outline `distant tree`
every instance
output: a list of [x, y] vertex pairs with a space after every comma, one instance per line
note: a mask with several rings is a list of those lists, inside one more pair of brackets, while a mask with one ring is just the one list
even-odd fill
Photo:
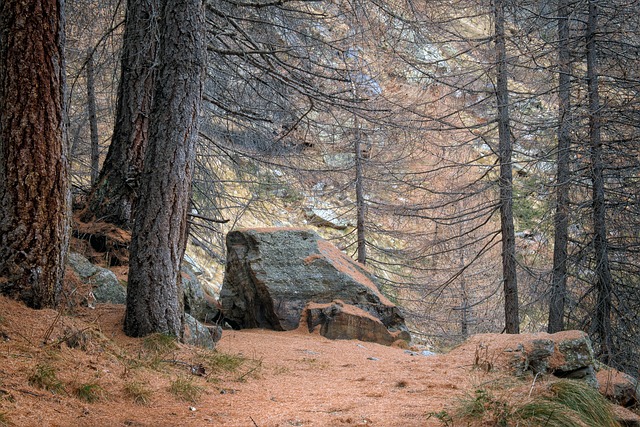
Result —
[[569, 188], [571, 183], [570, 168], [570, 155], [571, 143], [570, 128], [571, 124], [570, 115], [571, 108], [570, 102], [571, 69], [569, 44], [570, 40], [569, 15], [569, 5], [567, 0], [559, 0], [558, 5], [557, 22], [558, 82], [558, 114], [556, 180], [555, 185], [556, 201], [554, 221], [554, 242], [552, 282], [549, 312], [548, 333], [558, 332], [564, 329], [565, 302], [567, 295], [568, 230], [569, 206]]
[[495, 0], [494, 5], [496, 62], [497, 70], [496, 95], [497, 100], [499, 144], [498, 154], [500, 167], [499, 178], [500, 204], [500, 217], [502, 240], [502, 255], [503, 283], [505, 303], [505, 324], [506, 332], [512, 334], [519, 334], [519, 308], [516, 266], [515, 233], [513, 219], [513, 204], [512, 147], [509, 108], [509, 91], [508, 87], [507, 54], [505, 39], [505, 0]]
[[[70, 148], [70, 176], [72, 189], [79, 195], [80, 190], [87, 193], [93, 183], [90, 179], [97, 180], [103, 158], [105, 142], [110, 141], [114, 125], [119, 69], [126, 3], [118, 0], [67, 0], [65, 4], [65, 55], [67, 83], [67, 129]], [[93, 94], [90, 90], [90, 80], [93, 76]], [[93, 74], [89, 69], [93, 64]], [[94, 106], [90, 105], [93, 97]]]
[[204, 70], [206, 64], [204, 40], [204, 12], [202, 0], [163, 0], [160, 7], [158, 71], [153, 104], [149, 119], [149, 141], [144, 160], [144, 172], [141, 177], [139, 197], [132, 234], [130, 264], [124, 331], [128, 336], [142, 336], [155, 332], [164, 332], [180, 337], [182, 333], [181, 277], [180, 270], [187, 240], [187, 216], [190, 198], [203, 85]]
[[91, 162], [90, 167], [91, 171], [90, 175], [91, 179], [91, 185], [95, 185], [98, 179], [99, 171], [99, 138], [98, 129], [96, 100], [95, 87], [95, 80], [94, 57], [93, 50], [91, 49], [88, 54], [86, 62], [86, 78], [87, 90], [88, 112], [90, 128], [91, 150]]
[[588, 19], [586, 31], [586, 53], [589, 129], [590, 159], [590, 175], [592, 187], [593, 241], [595, 260], [595, 283], [597, 295], [595, 314], [592, 325], [592, 333], [596, 337], [602, 359], [605, 363], [609, 363], [613, 355], [614, 345], [612, 339], [611, 319], [612, 299], [612, 279], [609, 262], [604, 177], [604, 167], [602, 133], [602, 115], [598, 83], [599, 78], [597, 42], [599, 9], [597, 0], [589, 0], [588, 5]]
[[114, 131], [107, 155], [97, 181], [90, 194], [84, 219], [96, 218], [127, 228], [131, 228], [132, 214], [144, 161], [149, 132], [150, 115], [158, 69], [157, 57], [158, 41], [158, 24], [160, 5], [159, 0], [132, 0], [127, 2], [127, 6], [122, 53], [121, 68]]
[[63, 280], [70, 228], [68, 166], [67, 145], [65, 140], [64, 99], [65, 87], [64, 64], [64, 17], [63, 2], [53, 0], [33, 1], [5, 0], [0, 5], [0, 277], [0, 290], [23, 301], [33, 308], [52, 307], [56, 305]]

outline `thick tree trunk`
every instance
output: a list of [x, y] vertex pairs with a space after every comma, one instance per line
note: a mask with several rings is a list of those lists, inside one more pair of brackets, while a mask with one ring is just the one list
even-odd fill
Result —
[[557, 160], [557, 172], [555, 189], [556, 193], [556, 205], [554, 221], [554, 243], [552, 285], [549, 310], [548, 333], [558, 332], [564, 329], [564, 315], [566, 294], [569, 196], [570, 174], [570, 107], [570, 75], [571, 71], [569, 45], [569, 19], [568, 0], [560, 0], [558, 7], [558, 55], [559, 77], [558, 103]]
[[519, 333], [519, 314], [515, 251], [515, 235], [513, 219], [512, 158], [512, 147], [510, 129], [508, 82], [505, 36], [505, 9], [504, 0], [495, 0], [495, 37], [497, 64], [498, 68], [496, 90], [498, 114], [499, 150], [500, 178], [499, 177], [502, 248], [503, 282], [505, 302], [505, 327], [507, 333], [515, 334]]
[[121, 73], [116, 110], [116, 120], [112, 140], [97, 182], [93, 187], [83, 219], [88, 220], [95, 218], [116, 224], [125, 228], [130, 228], [132, 224], [132, 214], [147, 146], [149, 121], [157, 73], [157, 58], [158, 22], [160, 0], [128, 0], [123, 46]]
[[594, 226], [594, 241], [597, 300], [592, 328], [596, 344], [599, 348], [599, 354], [604, 363], [609, 363], [613, 353], [613, 346], [611, 330], [611, 308], [612, 278], [609, 265], [606, 220], [605, 191], [604, 186], [601, 129], [601, 116], [599, 96], [596, 36], [598, 29], [598, 13], [597, 0], [590, 0], [586, 39], [587, 53], [587, 79], [589, 103], [589, 131], [592, 191], [592, 202]]
[[33, 308], [54, 307], [62, 284], [70, 227], [68, 163], [63, 115], [64, 107], [64, 2], [53, 0], [3, 0], [0, 4], [0, 274], [0, 291], [18, 298]]
[[138, 202], [132, 236], [129, 278], [124, 329], [128, 336], [141, 336], [156, 332], [162, 332], [181, 337], [183, 313], [180, 298], [180, 268], [185, 249], [187, 232], [187, 219], [195, 152], [205, 59], [203, 26], [204, 16], [202, 0], [164, 0], [162, 5], [160, 50], [159, 54], [160, 68], [149, 130], [149, 143], [145, 159], [144, 173], [141, 179], [141, 196]]
[[87, 59], [86, 74], [88, 113], [90, 126], [91, 154], [91, 166], [90, 181], [92, 186], [96, 184], [99, 174], [99, 138], [98, 133], [95, 89], [94, 68], [93, 51], [89, 51]]

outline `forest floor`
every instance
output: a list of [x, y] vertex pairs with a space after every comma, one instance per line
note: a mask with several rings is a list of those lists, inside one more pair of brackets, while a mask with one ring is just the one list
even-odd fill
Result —
[[[0, 296], [0, 426], [48, 427], [95, 426], [260, 426], [452, 426], [445, 416], [466, 404], [488, 403], [483, 399], [490, 394], [502, 396], [494, 401], [509, 402], [525, 399], [534, 387], [545, 387], [545, 379], [517, 379], [498, 367], [505, 335], [492, 335], [490, 344], [480, 349], [472, 340], [443, 355], [425, 356], [403, 349], [350, 340], [332, 340], [301, 330], [282, 332], [262, 330], [225, 331], [215, 350], [207, 350], [177, 343], [167, 336], [155, 335], [144, 338], [129, 338], [122, 331], [124, 306], [100, 304], [94, 309], [77, 306], [64, 315], [52, 310], [32, 310], [15, 301]], [[486, 417], [468, 425], [479, 426], [498, 425]]]
[[424, 356], [398, 348], [350, 340], [333, 341], [301, 330], [282, 332], [259, 330], [225, 331], [215, 351], [183, 345], [161, 336], [134, 339], [122, 333], [124, 306], [99, 304], [95, 309], [75, 307], [72, 313], [61, 315], [53, 310], [32, 310], [15, 301], [0, 296], [0, 426], [265, 426], [336, 426], [355, 425], [394, 426], [436, 426], [444, 424], [428, 414], [443, 411], [483, 384], [499, 380], [500, 376], [475, 367], [474, 349], [461, 347], [446, 355]]

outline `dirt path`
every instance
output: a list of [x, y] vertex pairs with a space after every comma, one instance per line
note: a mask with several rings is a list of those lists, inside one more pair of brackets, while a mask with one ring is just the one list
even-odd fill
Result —
[[[402, 349], [355, 341], [333, 341], [301, 331], [279, 332], [259, 330], [225, 331], [216, 354], [245, 362], [228, 373], [209, 364], [211, 353], [193, 347], [181, 345], [167, 353], [154, 356], [147, 348], [144, 340], [126, 337], [121, 331], [124, 306], [100, 305], [94, 310], [80, 309], [72, 316], [58, 316], [54, 310], [31, 310], [14, 301], [0, 297], [0, 405], [0, 426], [150, 426], [154, 427], [175, 426], [335, 426], [358, 425], [389, 426], [439, 426], [439, 422], [427, 419], [428, 412], [441, 410], [468, 387], [474, 376], [471, 366], [473, 354], [455, 357], [412, 355]], [[198, 389], [200, 395], [192, 402], [180, 398], [170, 389], [178, 380]], [[33, 382], [44, 366], [53, 370], [57, 385], [48, 390]], [[148, 391], [147, 404], [135, 404], [130, 390], [134, 384]], [[96, 402], [88, 402], [77, 396], [82, 387], [98, 390]], [[208, 368], [204, 377], [193, 375], [187, 367], [201, 363]], [[73, 348], [68, 338], [78, 332], [85, 340]]]
[[252, 425], [252, 418], [258, 426], [322, 426], [345, 425], [411, 426], [440, 425], [434, 422], [428, 423], [426, 414], [431, 411], [438, 411], [460, 391], [459, 385], [468, 382], [468, 368], [453, 365], [443, 356], [412, 355], [401, 349], [354, 341], [331, 341], [319, 336], [296, 331], [280, 332], [251, 330], [228, 332], [219, 345], [220, 350], [240, 354], [262, 361], [263, 368], [259, 378], [238, 386], [238, 392], [219, 402], [220, 411], [216, 418], [224, 425]]

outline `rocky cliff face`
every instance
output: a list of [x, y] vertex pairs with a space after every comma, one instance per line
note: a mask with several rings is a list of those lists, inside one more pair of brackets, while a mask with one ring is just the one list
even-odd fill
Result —
[[307, 303], [328, 303], [339, 299], [345, 304], [354, 306], [377, 319], [391, 332], [406, 331], [403, 317], [398, 308], [379, 291], [374, 278], [364, 267], [358, 264], [335, 247], [310, 230], [291, 228], [268, 228], [264, 229], [247, 229], [230, 232], [227, 236], [227, 265], [220, 298], [226, 318], [237, 328], [265, 328], [277, 330], [290, 330], [299, 327], [301, 315]]

